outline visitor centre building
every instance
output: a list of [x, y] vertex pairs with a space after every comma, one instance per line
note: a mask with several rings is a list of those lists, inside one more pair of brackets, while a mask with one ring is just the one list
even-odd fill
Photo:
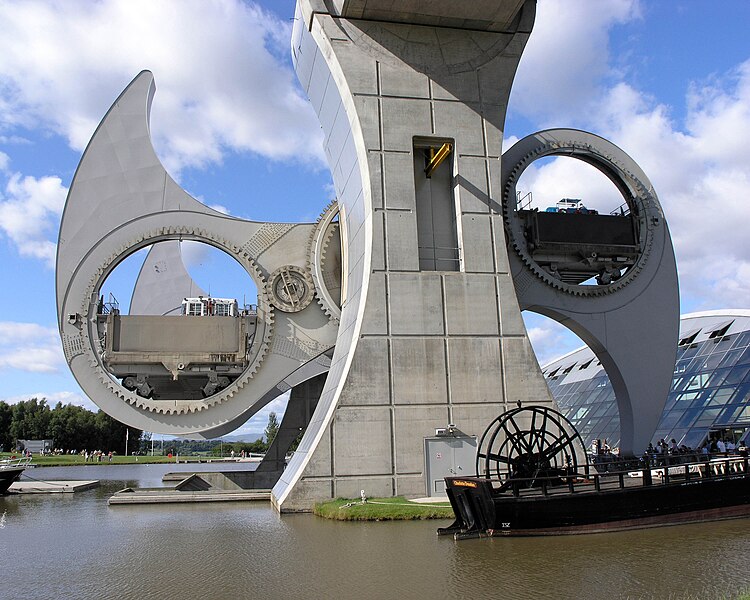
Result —
[[[678, 444], [698, 449], [709, 437], [732, 438], [735, 442], [750, 438], [750, 310], [729, 309], [686, 314], [681, 318], [679, 342], [673, 380], [665, 407], [652, 441], [675, 439]], [[612, 448], [619, 447], [620, 433], [618, 410], [613, 389], [604, 369], [591, 350], [585, 346], [543, 366], [543, 374], [562, 412], [575, 426], [588, 446], [597, 439], [606, 440]]]

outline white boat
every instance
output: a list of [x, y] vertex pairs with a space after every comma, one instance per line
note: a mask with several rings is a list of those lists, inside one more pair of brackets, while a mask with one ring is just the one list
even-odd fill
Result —
[[20, 459], [0, 461], [0, 494], [5, 494], [13, 482], [17, 481], [20, 477], [22, 473], [30, 464], [32, 458], [22, 458]]

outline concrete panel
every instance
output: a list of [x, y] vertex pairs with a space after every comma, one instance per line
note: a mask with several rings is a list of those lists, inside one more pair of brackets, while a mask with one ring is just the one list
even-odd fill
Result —
[[390, 209], [405, 209], [416, 210], [415, 185], [413, 173], [413, 158], [411, 153], [385, 153], [384, 158], [384, 186], [385, 206]]
[[551, 394], [542, 376], [536, 358], [529, 341], [526, 337], [509, 337], [502, 339], [502, 346], [504, 362], [505, 380], [507, 403], [512, 404], [522, 398], [537, 398], [539, 403], [549, 403], [554, 405]]
[[409, 475], [398, 475], [395, 479], [396, 488], [394, 494], [408, 498], [420, 498], [426, 496], [426, 486], [424, 474], [420, 473], [421, 474]]
[[428, 136], [432, 134], [430, 107], [430, 102], [425, 100], [412, 99], [382, 98], [383, 150], [410, 152], [412, 148], [412, 140], [414, 136]]
[[[503, 90], [507, 89], [510, 85], [515, 75], [512, 58], [501, 55], [489, 61], [477, 70], [480, 93], [483, 102], [503, 106], [506, 101], [507, 96], [503, 94]], [[506, 43], [514, 44], [510, 36], [503, 36], [504, 39], [498, 36], [496, 40], [499, 44]], [[506, 114], [504, 106], [502, 114]]]
[[395, 444], [396, 456], [395, 464], [397, 473], [424, 473], [424, 438], [434, 436], [436, 428], [447, 426], [449, 421], [448, 407], [426, 406], [400, 406], [394, 408], [395, 424]]
[[367, 150], [380, 150], [384, 147], [381, 139], [380, 120], [378, 98], [371, 96], [355, 96], [353, 100], [357, 111], [357, 116], [362, 132], [362, 139], [364, 146]]
[[363, 337], [358, 344], [358, 349], [354, 357], [342, 396], [341, 405], [390, 405], [389, 384], [388, 343], [387, 338], [375, 337]]
[[370, 334], [387, 334], [388, 328], [386, 310], [386, 300], [385, 273], [373, 273], [370, 277], [367, 299], [365, 307], [365, 317], [363, 321], [362, 329], [361, 333], [365, 335]]
[[504, 222], [502, 217], [498, 215], [491, 215], [492, 223], [493, 247], [495, 258], [495, 268], [497, 273], [509, 273], [510, 269], [507, 248], [507, 240], [504, 228]]
[[498, 317], [494, 278], [490, 275], [470, 274], [450, 274], [445, 276], [446, 316], [448, 335], [497, 335], [499, 330], [498, 325]]
[[354, 143], [354, 139], [351, 134], [347, 137], [337, 162], [333, 170], [334, 179], [340, 181], [344, 181], [344, 190], [349, 186], [355, 169], [359, 176], [358, 165], [358, 159]]
[[360, 408], [338, 407], [334, 417], [334, 464], [337, 476], [358, 475], [362, 476], [390, 474], [392, 466], [390, 408]]
[[391, 343], [392, 349], [393, 398], [394, 404], [429, 404], [447, 402], [447, 385], [445, 352], [443, 339], [438, 338], [394, 338]]
[[383, 157], [382, 153], [375, 151], [368, 151], [368, 166], [370, 173], [370, 184], [372, 208], [376, 210], [384, 207], [383, 180], [383, 164], [382, 166]]
[[331, 38], [331, 46], [335, 55], [335, 59], [346, 74], [346, 83], [351, 94], [377, 94], [377, 68], [375, 58], [361, 51], [349, 40], [343, 38], [339, 23], [331, 19], [320, 19], [315, 22], [320, 24], [325, 34]]
[[410, 69], [403, 69], [402, 67], [393, 65], [383, 62], [380, 66], [381, 94], [384, 96], [391, 96], [421, 98], [429, 98], [429, 81], [426, 75], [422, 74]]
[[333, 85], [330, 81], [330, 72], [323, 56], [316, 47], [314, 63], [310, 80], [310, 84], [308, 90], [308, 97], [317, 114], [320, 110], [326, 89], [329, 84]]
[[334, 82], [332, 80], [325, 90], [320, 111], [318, 115], [321, 126], [327, 137], [339, 112], [344, 110], [338, 90]]
[[518, 301], [512, 279], [509, 275], [499, 275], [497, 278], [497, 288], [500, 311], [500, 320], [501, 332], [503, 336], [526, 336], [526, 328], [518, 305]]
[[323, 477], [332, 475], [331, 437], [329, 425], [326, 429], [317, 447], [308, 464], [307, 471], [311, 477]]
[[388, 269], [399, 271], [419, 271], [419, 266], [417, 239], [417, 231], [416, 214], [413, 212], [397, 211], [386, 212], [386, 238]]
[[496, 338], [448, 338], [448, 361], [450, 372], [450, 381], [451, 403], [490, 403], [501, 402], [503, 398], [503, 364], [500, 352], [500, 344]]
[[413, 334], [422, 335], [442, 335], [444, 331], [442, 311], [442, 295], [440, 277], [437, 273], [391, 273], [388, 280], [389, 290], [389, 300], [390, 332], [395, 335]]
[[336, 478], [334, 485], [334, 497], [340, 498], [359, 499], [363, 489], [367, 497], [392, 497], [394, 494], [392, 476], [376, 477]]
[[511, 2], [501, 3], [491, 0], [475, 0], [462, 6], [459, 12], [456, 8], [456, 4], [447, 0], [432, 0], [428, 2], [417, 0], [405, 0], [395, 3], [391, 0], [384, 2], [369, 0], [334, 0], [333, 4], [334, 14], [339, 14], [351, 19], [359, 19], [380, 20], [392, 22], [417, 23], [421, 25], [439, 25], [450, 27], [499, 31], [508, 30], [525, 0], [515, 0]]
[[[306, 512], [311, 512], [314, 504], [319, 501], [326, 501], [335, 497], [333, 494], [333, 485], [331, 479], [313, 479], [307, 477], [296, 482], [289, 494], [285, 497], [282, 505], [275, 504], [278, 511], [283, 513]], [[273, 495], [272, 501], [276, 499]]]
[[484, 119], [484, 131], [487, 156], [500, 157], [502, 153], [502, 145], [503, 137], [501, 127], [502, 123], [500, 120], [505, 113], [507, 107], [489, 104], [485, 102], [482, 106], [482, 112]]
[[[338, 162], [345, 143], [347, 138], [351, 134], [350, 126], [346, 112], [343, 110], [338, 110], [330, 131], [326, 137], [324, 142], [330, 153], [331, 166], [335, 166]], [[337, 193], [340, 195], [342, 187], [346, 182], [338, 180], [333, 182], [337, 187]]]
[[450, 73], [441, 74], [438, 81], [432, 81], [432, 92], [433, 98], [440, 100], [453, 100], [464, 99], [470, 102], [480, 102], [479, 85], [477, 75], [475, 71], [465, 71], [457, 73]]
[[373, 239], [372, 248], [372, 261], [371, 266], [372, 270], [385, 270], [385, 227], [384, 222], [385, 216], [382, 211], [372, 212]]
[[473, 105], [468, 106], [457, 102], [435, 101], [434, 105], [435, 135], [449, 137], [456, 139], [456, 150], [461, 155], [483, 156], [485, 153], [482, 120], [478, 113], [478, 108]]
[[[480, 438], [486, 429], [495, 418], [510, 408], [507, 404], [499, 403], [490, 403], [463, 405], [452, 405], [452, 416], [453, 422], [460, 431], [468, 435], [474, 435]], [[516, 408], [514, 403], [511, 408]], [[498, 397], [498, 402], [502, 399]]]
[[296, 59], [296, 63], [295, 67], [297, 72], [298, 78], [303, 89], [307, 92], [309, 88], [313, 67], [315, 61], [316, 55], [320, 52], [312, 37], [303, 35], [300, 39], [294, 53]]
[[492, 210], [498, 214], [502, 212], [502, 199], [503, 189], [501, 169], [501, 161], [497, 158], [487, 158], [486, 160], [489, 167], [489, 179], [488, 194], [490, 201], [490, 206]]
[[456, 181], [456, 186], [459, 209], [462, 213], [488, 213], [490, 201], [488, 194], [487, 169], [486, 158], [465, 157], [459, 157], [458, 164], [458, 175]]
[[463, 270], [468, 273], [475, 272], [494, 273], [494, 262], [492, 254], [486, 250], [492, 245], [489, 216], [471, 214], [461, 216], [460, 235], [461, 239]]

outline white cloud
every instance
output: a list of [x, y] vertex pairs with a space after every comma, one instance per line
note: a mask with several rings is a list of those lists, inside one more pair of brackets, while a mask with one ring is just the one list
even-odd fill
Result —
[[607, 177], [592, 166], [573, 158], [550, 159], [548, 165], [542, 165], [543, 161], [538, 161], [525, 170], [518, 182], [517, 189], [521, 193], [533, 189], [533, 201], [532, 206], [543, 210], [547, 207], [554, 206], [562, 198], [575, 198], [582, 199], [585, 207], [597, 209], [602, 213], [609, 213], [624, 202], [620, 194]]
[[540, 366], [544, 365], [561, 356], [584, 345], [581, 340], [564, 326], [546, 317], [532, 313], [524, 313], [524, 319], [530, 340]]
[[33, 323], [25, 323], [0, 321], [0, 369], [10, 369], [38, 373], [51, 373], [58, 372], [65, 364], [57, 329], [50, 327], [46, 327]]
[[1, 151], [0, 152], [0, 172], [6, 172], [8, 169], [10, 160], [8, 155]]
[[683, 123], [674, 122], [669, 107], [657, 103], [623, 83], [609, 93], [610, 102], [600, 122], [600, 130], [633, 156], [652, 181], [666, 213], [676, 250], [683, 297], [689, 297], [698, 305], [693, 308], [746, 307], [750, 291], [750, 238], [747, 234], [747, 224], [750, 220], [750, 204], [746, 201], [750, 190], [750, 156], [742, 140], [750, 137], [750, 59], [727, 75], [721, 82], [693, 83], [686, 95], [687, 115]]
[[199, 166], [219, 161], [226, 150], [251, 151], [272, 159], [298, 158], [318, 164], [322, 156], [320, 128], [309, 104], [295, 86], [295, 78], [288, 61], [289, 25], [254, 5], [236, 0], [157, 2], [149, 0], [109, 0], [93, 3], [52, 1], [46, 3], [11, 1], [0, 4], [3, 34], [0, 38], [0, 130], [20, 126], [45, 127], [66, 137], [73, 149], [83, 150], [101, 117], [127, 83], [144, 68], [154, 72], [158, 91], [153, 104], [152, 131], [157, 149], [173, 173], [186, 166]]
[[64, 205], [67, 191], [59, 177], [49, 176], [38, 178], [13, 173], [7, 181], [4, 192], [0, 192], [0, 229], [14, 244], [21, 255], [44, 260], [49, 267], [54, 267], [56, 251], [56, 244], [49, 238], [55, 238], [59, 224], [59, 218]]
[[263, 433], [268, 423], [269, 413], [275, 412], [280, 424], [284, 414], [289, 399], [290, 391], [282, 394], [267, 405], [236, 430], [231, 433], [231, 435], [239, 435], [244, 434], [259, 435]]
[[540, 0], [533, 31], [522, 57], [514, 84], [510, 102], [511, 109], [529, 118], [537, 119], [544, 126], [559, 126], [561, 122], [571, 124], [585, 115], [590, 107], [594, 106], [606, 79], [612, 75], [608, 46], [610, 28], [641, 17], [639, 0]]

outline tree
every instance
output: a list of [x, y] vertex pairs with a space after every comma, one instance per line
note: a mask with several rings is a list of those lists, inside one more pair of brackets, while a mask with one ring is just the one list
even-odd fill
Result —
[[[44, 399], [33, 398], [10, 405], [0, 401], [0, 447], [14, 449], [18, 439], [52, 439], [56, 448], [79, 451], [83, 449], [124, 452], [126, 426], [100, 410], [97, 414], [78, 406], [58, 404], [51, 410]], [[130, 447], [135, 450], [139, 448], [142, 432], [129, 427]]]
[[0, 402], [0, 450], [9, 451], [13, 450], [13, 440], [10, 434], [10, 430], [12, 419], [12, 407], [4, 402]]
[[275, 412], [271, 412], [269, 415], [268, 422], [264, 432], [266, 439], [267, 446], [270, 447], [278, 432], [279, 428], [279, 422], [277, 416]]
[[151, 450], [151, 446], [152, 434], [151, 432], [143, 432], [141, 436], [140, 443], [140, 447], [139, 449], [142, 454], [148, 455]]

